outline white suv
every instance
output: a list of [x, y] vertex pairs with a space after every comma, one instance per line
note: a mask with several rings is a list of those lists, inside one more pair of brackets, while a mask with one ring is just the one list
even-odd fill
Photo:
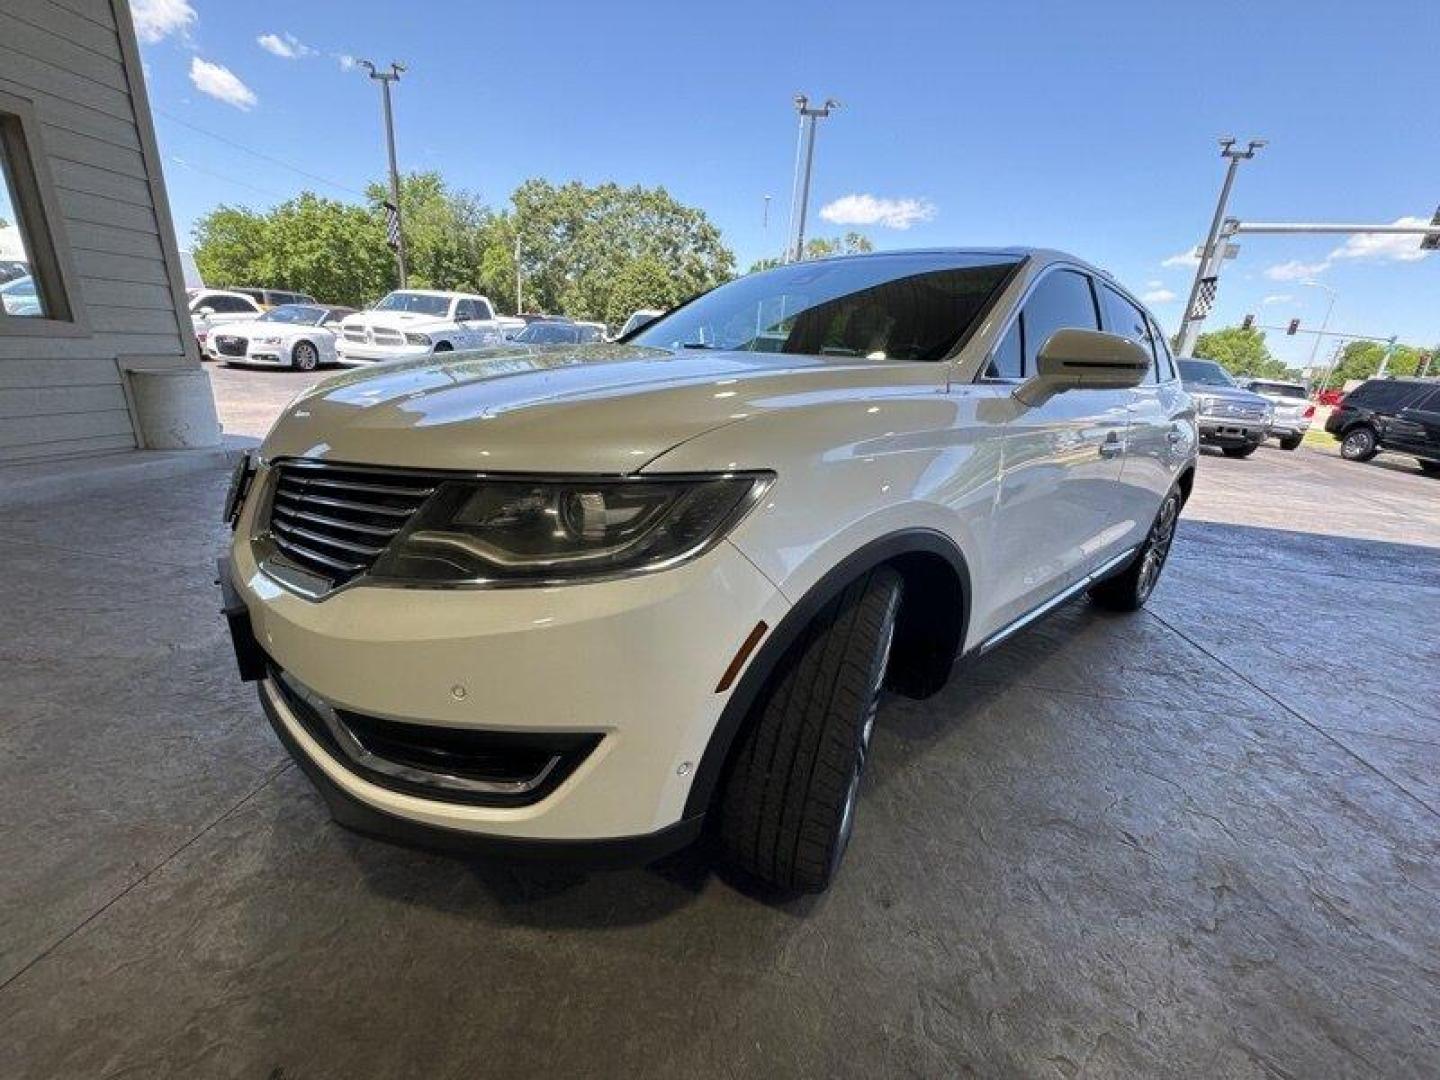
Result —
[[410, 361], [324, 381], [294, 402], [266, 438], [256, 471], [241, 466], [227, 513], [237, 532], [221, 581], [243, 675], [255, 679], [273, 727], [343, 822], [367, 832], [453, 848], [643, 860], [690, 842], [707, 822], [728, 860], [784, 888], [818, 890], [830, 882], [849, 838], [881, 688], [917, 698], [937, 692], [960, 654], [983, 652], [1079, 592], [1112, 609], [1138, 609], [1157, 582], [1194, 475], [1198, 441], [1193, 412], [1156, 323], [1106, 274], [1058, 252], [1009, 249], [896, 253], [804, 262], [741, 278], [670, 312], [625, 343]]
[[336, 347], [340, 363], [357, 364], [482, 347], [501, 343], [509, 323], [498, 318], [489, 299], [483, 296], [453, 292], [408, 289], [391, 292], [370, 308], [346, 318], [341, 325]]

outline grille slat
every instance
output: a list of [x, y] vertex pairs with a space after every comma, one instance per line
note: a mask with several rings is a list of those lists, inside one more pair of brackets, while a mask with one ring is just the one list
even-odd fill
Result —
[[444, 477], [400, 472], [376, 471], [350, 466], [334, 466], [300, 462], [279, 463], [265, 532], [281, 560], [328, 581], [330, 590], [370, 570], [394, 537], [437, 490]]

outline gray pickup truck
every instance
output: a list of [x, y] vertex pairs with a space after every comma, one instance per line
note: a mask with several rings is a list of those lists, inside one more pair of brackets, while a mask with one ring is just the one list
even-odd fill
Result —
[[1218, 446], [1229, 457], [1248, 457], [1270, 434], [1274, 416], [1274, 407], [1266, 398], [1241, 388], [1225, 368], [1213, 360], [1181, 357], [1178, 361], [1183, 387], [1190, 395], [1195, 406], [1201, 444]]

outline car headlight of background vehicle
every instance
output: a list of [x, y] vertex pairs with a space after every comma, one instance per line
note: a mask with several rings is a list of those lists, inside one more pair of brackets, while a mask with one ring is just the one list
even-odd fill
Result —
[[432, 342], [431, 336], [421, 333], [407, 333], [404, 334], [407, 344], [414, 345], [429, 346]]
[[698, 555], [717, 542], [760, 498], [774, 477], [767, 473], [728, 473], [719, 475], [622, 479], [485, 479], [447, 482], [424, 504], [372, 568], [375, 577], [445, 584], [572, 580], [659, 569]]

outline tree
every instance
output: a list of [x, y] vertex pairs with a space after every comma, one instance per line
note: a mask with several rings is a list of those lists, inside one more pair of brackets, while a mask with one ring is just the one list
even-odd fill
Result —
[[641, 279], [653, 281], [655, 268], [669, 280], [663, 294], [675, 298], [672, 303], [721, 283], [733, 274], [734, 258], [703, 211], [680, 204], [662, 188], [621, 187], [611, 182], [591, 187], [577, 181], [557, 186], [541, 178], [524, 182], [512, 195], [511, 228], [518, 229], [526, 306], [587, 319], [605, 319], [621, 301], [611, 302], [616, 286], [632, 263], [648, 260], [653, 265], [624, 277], [628, 289]]
[[1272, 356], [1266, 343], [1264, 332], [1254, 328], [1229, 327], [1199, 335], [1192, 355], [1217, 361], [1233, 375], [1263, 378], [1282, 378], [1293, 374], [1285, 364]]
[[632, 313], [643, 308], [665, 310], [687, 299], [675, 278], [656, 258], [642, 257], [627, 264], [615, 275], [603, 320], [614, 327], [622, 326]]
[[[416, 172], [400, 177], [400, 201], [407, 256], [408, 286], [470, 292], [487, 292], [482, 270], [486, 254], [494, 242], [496, 216], [473, 194], [462, 189], [450, 190], [437, 172]], [[374, 182], [366, 188], [376, 217], [383, 220], [383, 206], [389, 199], [389, 186]], [[498, 304], [514, 292], [512, 288], [491, 299]]]
[[[1341, 387], [1349, 380], [1362, 380], [1376, 375], [1386, 349], [1385, 343], [1364, 341], [1352, 341], [1345, 346], [1333, 372], [1327, 381], [1330, 387]], [[1417, 374], [1423, 365], [1423, 351], [1410, 346], [1397, 345], [1387, 365], [1387, 374], [1401, 376]], [[1436, 365], [1432, 360], [1432, 371]]]
[[[868, 253], [874, 250], [873, 243], [864, 235], [853, 231], [837, 238], [814, 237], [805, 243], [804, 258], [808, 260], [830, 256]], [[783, 260], [778, 257], [771, 257], [753, 262], [748, 272], [753, 273], [773, 268], [782, 264]]]

